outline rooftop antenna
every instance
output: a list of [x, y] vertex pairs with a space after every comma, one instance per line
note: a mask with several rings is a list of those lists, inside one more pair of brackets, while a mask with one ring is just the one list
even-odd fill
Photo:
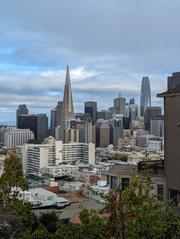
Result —
[[118, 96], [121, 97], [121, 91], [119, 91]]

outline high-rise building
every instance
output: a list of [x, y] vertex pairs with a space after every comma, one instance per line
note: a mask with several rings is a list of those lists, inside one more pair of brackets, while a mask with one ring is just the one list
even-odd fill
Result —
[[125, 112], [124, 117], [129, 117], [130, 115], [130, 108], [129, 104], [126, 104], [125, 108]]
[[39, 142], [43, 142], [43, 141], [48, 135], [48, 116], [47, 118], [46, 114], [38, 114], [37, 117], [37, 141]]
[[2, 144], [3, 146], [4, 142], [4, 138], [6, 131], [6, 129], [9, 127], [5, 125], [0, 125], [0, 144]]
[[180, 85], [178, 85], [174, 87], [176, 88], [170, 88], [168, 91], [158, 95], [158, 97], [163, 97], [164, 99], [164, 158], [165, 173], [167, 188], [167, 195], [168, 201], [172, 203], [175, 206], [180, 206], [180, 171], [179, 173], [180, 165], [180, 143], [179, 145], [180, 139]]
[[114, 114], [114, 106], [111, 106], [111, 108], [110, 106], [108, 110], [113, 114]]
[[85, 123], [85, 143], [90, 143], [90, 142], [95, 144], [96, 142], [96, 127], [97, 126], [93, 125], [93, 123], [91, 119], [87, 119]]
[[130, 121], [136, 120], [136, 119], [138, 116], [138, 111], [139, 109], [137, 104], [131, 104], [130, 107], [130, 116], [129, 114], [130, 118]]
[[30, 129], [34, 134], [35, 140], [40, 143], [41, 142], [48, 136], [48, 117], [44, 114], [39, 114], [37, 115], [24, 115], [18, 116], [18, 128], [21, 129]]
[[112, 118], [112, 112], [111, 111], [103, 110], [101, 111], [97, 111], [97, 121], [99, 119], [108, 120]]
[[150, 129], [151, 129], [150, 133], [155, 136], [162, 137], [164, 137], [164, 116], [162, 115], [158, 116], [156, 116], [152, 117], [151, 122], [150, 126], [151, 125]]
[[123, 138], [123, 119], [113, 119], [111, 120], [110, 121], [110, 144], [114, 144], [112, 145], [117, 146], [118, 144], [118, 140], [119, 138]]
[[57, 127], [56, 124], [56, 109], [55, 108], [51, 110], [50, 123], [50, 135], [54, 137], [55, 137], [55, 128]]
[[4, 138], [4, 146], [7, 148], [15, 148], [22, 145], [30, 140], [34, 140], [34, 133], [28, 129], [23, 129], [9, 128], [8, 130], [7, 128]]
[[180, 72], [176, 72], [171, 74], [173, 75], [171, 76], [169, 76], [168, 79], [168, 90], [170, 90], [176, 88], [176, 86], [180, 85]]
[[61, 119], [62, 109], [63, 101], [58, 101], [58, 102], [57, 106], [53, 109], [51, 111], [50, 129], [50, 134], [53, 136], [55, 136], [55, 129], [58, 125], [59, 127], [61, 123]]
[[144, 116], [144, 115], [146, 108], [151, 106], [151, 93], [150, 86], [149, 77], [144, 77], [142, 78], [141, 91], [140, 106], [140, 116]]
[[26, 105], [27, 104], [22, 104], [20, 105], [19, 105], [17, 110], [16, 113], [16, 126], [18, 129], [18, 116], [24, 115], [28, 115], [29, 113], [29, 111]]
[[131, 105], [134, 105], [135, 103], [135, 99], [133, 98], [132, 97], [129, 101], [130, 106]]
[[122, 114], [124, 117], [125, 113], [126, 101], [126, 99], [120, 96], [114, 99], [114, 113], [117, 114]]
[[59, 126], [61, 123], [61, 117], [62, 111], [63, 101], [58, 101], [58, 103], [56, 107], [55, 122], [55, 127]]
[[67, 65], [66, 75], [64, 91], [63, 103], [62, 105], [61, 122], [60, 126], [61, 128], [61, 140], [62, 138], [63, 142], [66, 142], [65, 135], [66, 130], [70, 128], [69, 127], [70, 120], [74, 118], [75, 117], [74, 112], [73, 101], [71, 88], [70, 75], [69, 71], [69, 67]]
[[21, 129], [30, 129], [34, 134], [35, 140], [37, 140], [37, 115], [20, 115], [22, 116], [18, 116], [18, 128]]
[[107, 120], [106, 121], [104, 120], [100, 120], [102, 121], [97, 121], [96, 126], [96, 147], [107, 147], [110, 143], [110, 129], [109, 124]]
[[157, 107], [153, 106], [154, 107], [147, 107], [145, 111], [144, 118], [145, 128], [146, 130], [150, 130], [150, 124], [151, 120], [154, 116], [158, 116], [161, 115], [161, 107]]
[[96, 117], [97, 107], [97, 102], [89, 101], [87, 102], [85, 102], [84, 105], [84, 110], [85, 118], [87, 119], [89, 118], [93, 120], [93, 125], [96, 121]]

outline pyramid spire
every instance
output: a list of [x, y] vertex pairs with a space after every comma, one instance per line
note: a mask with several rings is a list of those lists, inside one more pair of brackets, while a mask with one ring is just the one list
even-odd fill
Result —
[[65, 84], [69, 84], [70, 83], [70, 79], [69, 66], [67, 64], [66, 75], [66, 79], [65, 77], [66, 81], [65, 79]]
[[70, 75], [69, 70], [69, 66], [67, 66], [66, 73], [65, 81], [64, 92], [63, 102], [62, 106], [61, 121], [62, 139], [64, 142], [64, 131], [68, 128], [69, 124], [69, 121], [74, 118], [74, 111], [73, 102], [71, 86]]
[[74, 112], [73, 103], [71, 87], [70, 75], [69, 70], [69, 66], [67, 66], [65, 82], [64, 93], [63, 104], [65, 116], [66, 119], [67, 117], [67, 121], [70, 117], [70, 119], [74, 117]]

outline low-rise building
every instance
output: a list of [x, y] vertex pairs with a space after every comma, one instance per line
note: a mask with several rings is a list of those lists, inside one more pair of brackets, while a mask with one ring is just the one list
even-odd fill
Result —
[[[133, 176], [137, 175], [138, 174], [141, 176], [144, 169], [145, 164], [143, 160], [136, 165], [132, 164], [121, 164], [112, 166], [109, 171], [103, 173], [106, 175], [108, 184], [112, 190], [115, 189], [119, 188], [119, 189], [123, 190], [129, 185], [132, 180]], [[154, 160], [146, 162], [148, 163], [148, 167], [151, 173], [152, 190], [152, 194], [154, 195], [160, 200], [166, 201], [166, 182], [164, 174], [164, 161], [162, 160]]]

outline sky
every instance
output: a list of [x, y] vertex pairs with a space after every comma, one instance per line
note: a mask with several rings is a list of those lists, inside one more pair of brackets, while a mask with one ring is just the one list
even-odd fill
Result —
[[156, 94], [165, 91], [167, 87], [167, 76], [176, 71], [180, 71], [180, 0], [152, 0], [148, 1], [142, 0], [25, 0], [0, 0], [0, 122], [10, 123], [15, 121], [16, 110], [19, 104], [27, 104], [31, 113], [49, 113], [63, 97], [63, 92], [66, 66], [69, 65], [70, 70], [75, 112], [83, 112], [84, 101], [97, 101], [99, 110], [112, 106], [113, 100], [119, 93], [128, 99], [134, 97], [139, 105], [141, 81], [143, 76], [149, 76], [151, 87], [153, 105], [162, 105], [162, 99], [157, 98]]

